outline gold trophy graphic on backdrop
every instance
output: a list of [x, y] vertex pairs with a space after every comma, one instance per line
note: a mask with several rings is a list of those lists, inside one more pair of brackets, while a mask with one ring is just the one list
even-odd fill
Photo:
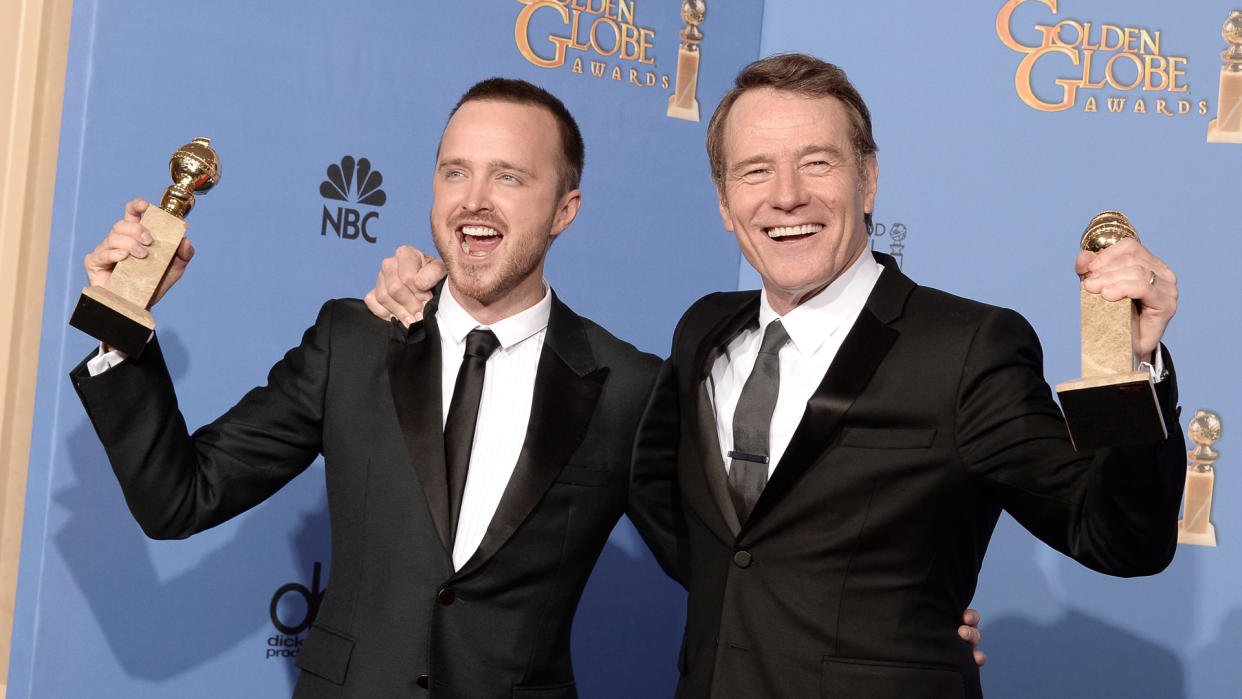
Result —
[[1220, 69], [1217, 117], [1210, 122], [1206, 140], [1212, 142], [1242, 143], [1242, 11], [1233, 10], [1222, 28], [1222, 36], [1229, 46], [1221, 55], [1225, 63]]
[[[1168, 437], [1151, 374], [1147, 370], [1136, 371], [1132, 340], [1138, 312], [1132, 300], [1107, 301], [1100, 294], [1080, 290], [1082, 321], [1082, 379], [1058, 384], [1056, 388], [1074, 445], [1079, 450], [1101, 447], [1155, 442]], [[1108, 211], [1095, 215], [1081, 238], [1081, 249], [1097, 252], [1126, 238], [1139, 239], [1128, 220], [1121, 212]]]
[[705, 20], [706, 9], [704, 0], [685, 0], [682, 5], [681, 14], [686, 24], [680, 33], [682, 42], [679, 48], [675, 92], [669, 98], [666, 116], [699, 122], [699, 106], [696, 96], [699, 64], [700, 58], [699, 45], [704, 37], [698, 26]]
[[1215, 528], [1210, 520], [1214, 478], [1214, 464], [1220, 455], [1210, 446], [1221, 438], [1222, 425], [1218, 415], [1210, 411], [1198, 410], [1188, 426], [1188, 436], [1196, 444], [1195, 448], [1187, 452], [1189, 460], [1186, 477], [1183, 502], [1183, 519], [1178, 522], [1178, 543], [1208, 546], [1216, 546]]
[[174, 184], [167, 188], [158, 207], [150, 206], [140, 221], [153, 238], [146, 258], [128, 257], [118, 263], [105, 286], [90, 286], [84, 288], [69, 323], [111, 347], [135, 357], [141, 353], [155, 326], [154, 318], [147, 309], [160, 282], [166, 272], [187, 229], [183, 219], [195, 202], [195, 193], [206, 193], [220, 178], [219, 156], [210, 146], [210, 138], [197, 138], [176, 151], [170, 160], [169, 167]]

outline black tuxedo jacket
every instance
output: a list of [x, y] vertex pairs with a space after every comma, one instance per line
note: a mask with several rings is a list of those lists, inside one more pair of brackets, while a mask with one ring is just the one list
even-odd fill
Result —
[[323, 603], [297, 662], [302, 669], [295, 697], [368, 697], [413, 696], [557, 698], [576, 696], [569, 651], [571, 620], [588, 575], [618, 517], [627, 509], [662, 563], [668, 564], [668, 527], [668, 483], [651, 477], [632, 490], [630, 460], [634, 434], [660, 361], [620, 341], [555, 299], [539, 365], [527, 436], [506, 491], [477, 553], [456, 573], [451, 564], [442, 426], [440, 348], [432, 304], [425, 320], [407, 331], [374, 318], [359, 300], [329, 301], [301, 343], [272, 368], [266, 387], [255, 388], [218, 420], [188, 436], [158, 342], [141, 355], [93, 378], [80, 366], [70, 375], [110, 458], [132, 513], [149, 536], [178, 539], [213, 526], [261, 502], [323, 454], [332, 533], [332, 567]]
[[[1044, 542], [1094, 569], [1116, 575], [1152, 574], [1172, 560], [1183, 474], [1184, 445], [1177, 419], [1174, 378], [1158, 384], [1170, 438], [1152, 447], [1076, 453], [1042, 374], [1042, 355], [1033, 329], [1017, 314], [914, 285], [886, 256], [876, 255], [886, 268], [806, 409], [791, 442], [747, 521], [740, 524], [729, 499], [706, 380], [719, 351], [744, 327], [757, 324], [758, 292], [715, 293], [699, 301], [683, 316], [648, 412], [643, 431], [680, 432], [677, 469], [689, 538], [690, 600], [678, 695], [685, 697], [979, 697], [981, 685], [970, 647], [954, 633], [971, 598], [990, 535], [1002, 508]], [[660, 460], [663, 441], [643, 435], [639, 458]]]

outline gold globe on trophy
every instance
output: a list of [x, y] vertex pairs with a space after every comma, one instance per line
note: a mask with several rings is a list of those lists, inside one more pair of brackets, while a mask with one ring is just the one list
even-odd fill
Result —
[[198, 138], [176, 150], [169, 162], [170, 174], [174, 184], [166, 189], [158, 207], [152, 206], [144, 214], [140, 222], [153, 238], [145, 258], [127, 257], [116, 265], [105, 286], [90, 286], [83, 289], [69, 324], [87, 333], [109, 346], [134, 357], [140, 355], [155, 327], [155, 322], [148, 309], [157, 287], [165, 274], [187, 229], [184, 217], [195, 204], [195, 193], [206, 193], [220, 180], [220, 159], [207, 138]]

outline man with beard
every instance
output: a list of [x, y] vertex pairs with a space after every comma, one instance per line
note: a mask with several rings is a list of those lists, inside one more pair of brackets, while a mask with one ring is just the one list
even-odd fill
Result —
[[[543, 279], [544, 255], [579, 212], [583, 145], [577, 125], [558, 98], [527, 82], [491, 78], [472, 87], [454, 109], [441, 138], [433, 178], [431, 222], [436, 245], [449, 270], [447, 283], [422, 322], [407, 328], [376, 319], [359, 300], [328, 301], [300, 344], [272, 368], [267, 385], [254, 389], [221, 418], [189, 435], [156, 338], [136, 360], [107, 351], [72, 370], [72, 380], [101, 438], [133, 514], [149, 537], [178, 539], [212, 527], [266, 499], [323, 453], [332, 532], [331, 580], [300, 656], [296, 697], [439, 696], [443, 697], [576, 696], [569, 649], [573, 615], [588, 575], [619, 516], [627, 511], [663, 564], [671, 564], [671, 533], [651, 519], [673, 511], [667, 479], [631, 485], [630, 455], [636, 426], [659, 368], [659, 359], [636, 350], [562, 304]], [[136, 199], [85, 263], [92, 284], [104, 284], [116, 263], [128, 255], [145, 258], [150, 239], [138, 220], [148, 203]], [[176, 282], [194, 252], [187, 239], [155, 299]]]

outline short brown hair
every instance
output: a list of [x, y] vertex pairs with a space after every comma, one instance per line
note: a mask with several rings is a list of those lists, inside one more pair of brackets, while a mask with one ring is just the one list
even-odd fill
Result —
[[542, 107], [551, 113], [558, 125], [562, 155], [562, 163], [558, 174], [559, 196], [578, 188], [584, 166], [584, 143], [578, 125], [562, 101], [543, 88], [523, 80], [494, 77], [476, 83], [464, 93], [450, 113], [450, 119], [464, 103], [471, 101], [498, 101]]
[[839, 67], [806, 54], [791, 53], [775, 55], [758, 60], [748, 65], [736, 76], [734, 88], [727, 93], [717, 107], [708, 125], [706, 143], [711, 169], [711, 176], [719, 191], [723, 192], [725, 172], [724, 131], [727, 118], [735, 102], [746, 91], [765, 87], [791, 92], [808, 97], [835, 97], [845, 106], [851, 129], [851, 139], [858, 162], [860, 174], [864, 172], [867, 158], [878, 151], [873, 135], [869, 110], [858, 92]]

